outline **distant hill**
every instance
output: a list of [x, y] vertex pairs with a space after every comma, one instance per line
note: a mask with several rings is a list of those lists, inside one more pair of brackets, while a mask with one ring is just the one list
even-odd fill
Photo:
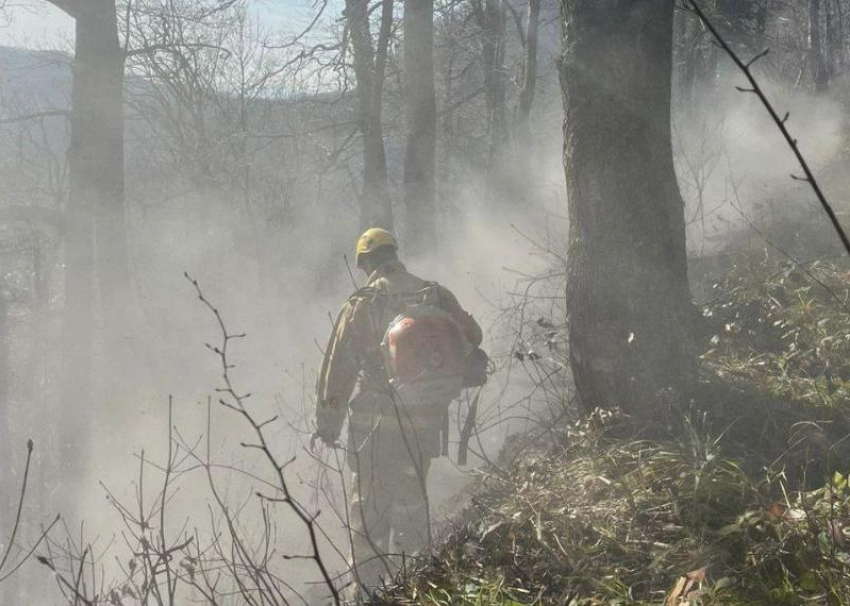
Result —
[[68, 54], [57, 51], [42, 51], [3, 46], [0, 46], [0, 103], [4, 115], [15, 114], [17, 108], [27, 112], [49, 109], [66, 108], [69, 103], [72, 77], [70, 62], [72, 58]]

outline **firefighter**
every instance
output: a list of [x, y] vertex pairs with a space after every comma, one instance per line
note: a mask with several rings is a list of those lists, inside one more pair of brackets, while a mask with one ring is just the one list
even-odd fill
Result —
[[431, 460], [443, 454], [446, 441], [448, 403], [415, 407], [402, 407], [388, 377], [382, 345], [388, 327], [400, 310], [397, 302], [431, 284], [438, 290], [439, 307], [453, 320], [468, 350], [476, 349], [482, 341], [482, 331], [472, 316], [463, 310], [452, 292], [409, 273], [397, 257], [397, 240], [385, 229], [371, 228], [356, 243], [356, 265], [368, 275], [366, 286], [355, 292], [343, 306], [326, 349], [317, 387], [316, 430], [313, 438], [329, 446], [336, 446], [346, 418], [348, 422], [347, 460], [351, 470], [349, 519], [352, 547], [350, 564], [353, 575], [352, 594], [354, 598], [392, 576], [399, 559], [388, 554], [410, 554], [426, 547], [429, 537], [429, 511], [427, 491], [427, 478]]

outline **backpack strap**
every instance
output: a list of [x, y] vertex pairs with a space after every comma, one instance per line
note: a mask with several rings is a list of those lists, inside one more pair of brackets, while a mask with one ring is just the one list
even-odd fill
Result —
[[440, 284], [435, 281], [426, 282], [429, 295], [432, 293], [435, 297], [434, 305], [440, 309], [445, 310], [443, 298], [443, 289]]
[[380, 296], [380, 289], [373, 286], [365, 286], [357, 289], [353, 294], [349, 296], [348, 300], [350, 303], [365, 302], [370, 302]]

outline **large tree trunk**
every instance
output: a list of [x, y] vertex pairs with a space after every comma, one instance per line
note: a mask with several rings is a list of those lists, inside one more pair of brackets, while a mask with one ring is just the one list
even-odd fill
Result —
[[77, 487], [85, 468], [93, 405], [96, 401], [93, 385], [95, 270], [104, 320], [106, 357], [117, 339], [129, 290], [126, 233], [124, 221], [122, 88], [123, 82], [123, 54], [119, 46], [114, 0], [100, 0], [95, 4], [83, 5], [72, 14], [76, 19], [76, 38], [73, 77], [69, 166], [68, 227], [65, 244], [66, 271], [65, 276], [64, 357], [65, 362], [62, 451], [63, 478], [70, 487]]
[[388, 183], [386, 158], [382, 124], [382, 106], [384, 77], [388, 43], [391, 32], [393, 0], [385, 0], [382, 7], [381, 28], [379, 35], [377, 54], [373, 49], [369, 23], [368, 0], [346, 0], [345, 14], [347, 21], [357, 87], [359, 110], [359, 127], [363, 143], [364, 171], [364, 181], [360, 204], [360, 219], [362, 229], [378, 225], [392, 231], [394, 222]]
[[433, 0], [406, 0], [404, 10], [404, 88], [407, 134], [404, 176], [408, 250], [416, 255], [434, 249], [436, 236], [435, 180], [436, 132], [436, 105], [434, 75], [433, 46], [434, 34], [433, 17], [434, 13]]
[[129, 379], [142, 369], [132, 354], [132, 301], [124, 187], [124, 123], [123, 110], [124, 54], [119, 42], [115, 0], [97, 0], [97, 9], [79, 16], [78, 36], [84, 36], [76, 45], [78, 55], [82, 54], [85, 64], [95, 70], [97, 80], [84, 94], [89, 97], [84, 101], [99, 118], [88, 125], [91, 142], [91, 164], [88, 168], [98, 177], [90, 183], [95, 214], [96, 281], [103, 321], [103, 369], [108, 395], [112, 396], [122, 384], [134, 387], [134, 382]]
[[665, 402], [664, 391], [680, 397], [695, 381], [696, 364], [688, 328], [693, 314], [687, 279], [684, 209], [673, 166], [670, 116], [674, 0], [562, 0], [564, 26], [562, 84], [565, 115], [564, 163], [569, 202], [568, 307], [571, 364], [580, 401], [585, 409], [618, 407], [647, 421]]

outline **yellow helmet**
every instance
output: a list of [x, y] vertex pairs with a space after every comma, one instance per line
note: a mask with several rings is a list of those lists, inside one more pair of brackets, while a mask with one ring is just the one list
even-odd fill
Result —
[[388, 231], [384, 229], [375, 227], [367, 230], [361, 235], [356, 244], [356, 255], [355, 259], [357, 267], [361, 267], [362, 256], [372, 252], [381, 247], [389, 246], [397, 250], [398, 246], [393, 235]]

